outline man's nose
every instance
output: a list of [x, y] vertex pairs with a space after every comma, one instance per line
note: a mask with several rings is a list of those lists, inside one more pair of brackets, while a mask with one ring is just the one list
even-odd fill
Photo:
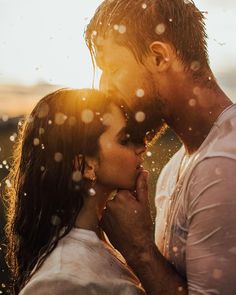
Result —
[[101, 91], [107, 94], [110, 92], [111, 86], [110, 80], [108, 75], [103, 72], [100, 79], [99, 88]]

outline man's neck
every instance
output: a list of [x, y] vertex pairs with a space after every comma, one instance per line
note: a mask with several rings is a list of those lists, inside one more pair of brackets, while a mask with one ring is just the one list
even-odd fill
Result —
[[201, 145], [204, 141], [208, 135], [211, 129], [219, 116], [226, 108], [232, 104], [232, 102], [219, 87], [216, 83], [212, 82], [211, 87], [197, 86], [193, 84], [189, 83], [188, 87], [186, 87], [186, 91], [181, 93], [183, 96], [176, 99], [181, 99], [181, 105], [177, 106], [173, 113], [174, 115], [170, 117], [168, 124], [175, 132], [179, 137], [185, 146], [186, 150], [190, 154], [194, 153]]

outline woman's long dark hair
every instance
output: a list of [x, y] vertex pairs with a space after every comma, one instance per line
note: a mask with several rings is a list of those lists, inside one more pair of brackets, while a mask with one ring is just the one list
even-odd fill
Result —
[[[83, 173], [84, 165], [83, 156], [95, 156], [99, 149], [98, 140], [106, 127], [102, 122], [103, 115], [108, 111], [110, 100], [97, 90], [78, 90], [62, 89], [48, 95], [40, 100], [19, 131], [18, 139], [14, 151], [12, 166], [9, 177], [10, 184], [6, 190], [7, 216], [6, 234], [8, 241], [7, 260], [13, 274], [13, 293], [18, 294], [30, 278], [56, 246], [60, 238], [70, 231], [83, 204], [83, 195], [87, 194], [82, 178], [80, 182], [79, 173]], [[82, 155], [79, 171], [75, 171], [74, 161], [77, 155]]]
[[[137, 128], [135, 116], [129, 109], [124, 101], [108, 98], [99, 91], [87, 89], [81, 90], [61, 89], [42, 98], [20, 128], [13, 156], [12, 167], [8, 179], [8, 185], [5, 199], [7, 207], [7, 217], [6, 234], [8, 242], [7, 253], [7, 261], [13, 275], [13, 293], [18, 294], [32, 276], [39, 268], [47, 257], [57, 245], [58, 241], [72, 229], [78, 214], [83, 205], [83, 197], [88, 194], [86, 182], [82, 177], [85, 164], [85, 156], [97, 157], [99, 150], [98, 138], [105, 131], [106, 127], [103, 123], [103, 117], [109, 110], [110, 103], [112, 102], [119, 106], [125, 117], [127, 124], [127, 133], [134, 144], [144, 144], [146, 132], [150, 130], [149, 141], [156, 135], [156, 130], [149, 128], [154, 124], [147, 119]], [[75, 163], [75, 159], [80, 155], [79, 168]]]

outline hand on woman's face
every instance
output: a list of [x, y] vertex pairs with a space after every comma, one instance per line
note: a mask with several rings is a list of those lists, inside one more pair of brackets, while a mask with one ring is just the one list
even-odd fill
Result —
[[98, 167], [96, 172], [97, 178], [100, 183], [113, 189], [134, 189], [135, 187], [137, 177], [139, 174], [141, 169], [140, 165], [143, 163], [142, 155], [145, 151], [145, 145], [133, 145], [125, 131], [126, 124], [124, 116], [119, 108], [115, 104], [111, 104], [110, 108], [111, 112], [105, 117], [107, 128], [105, 132], [99, 138], [100, 147], [99, 162]]

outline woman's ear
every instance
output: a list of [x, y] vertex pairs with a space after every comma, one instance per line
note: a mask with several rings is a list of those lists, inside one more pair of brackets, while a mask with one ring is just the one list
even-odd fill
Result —
[[84, 176], [83, 174], [84, 178], [85, 178], [89, 180], [94, 181], [96, 180], [96, 173], [98, 165], [98, 161], [95, 158], [85, 157], [85, 163]]
[[170, 44], [158, 41], [153, 41], [149, 47], [151, 52], [153, 61], [153, 65], [155, 69], [155, 71], [162, 72], [167, 70], [170, 66], [173, 60], [174, 54], [174, 52]]

